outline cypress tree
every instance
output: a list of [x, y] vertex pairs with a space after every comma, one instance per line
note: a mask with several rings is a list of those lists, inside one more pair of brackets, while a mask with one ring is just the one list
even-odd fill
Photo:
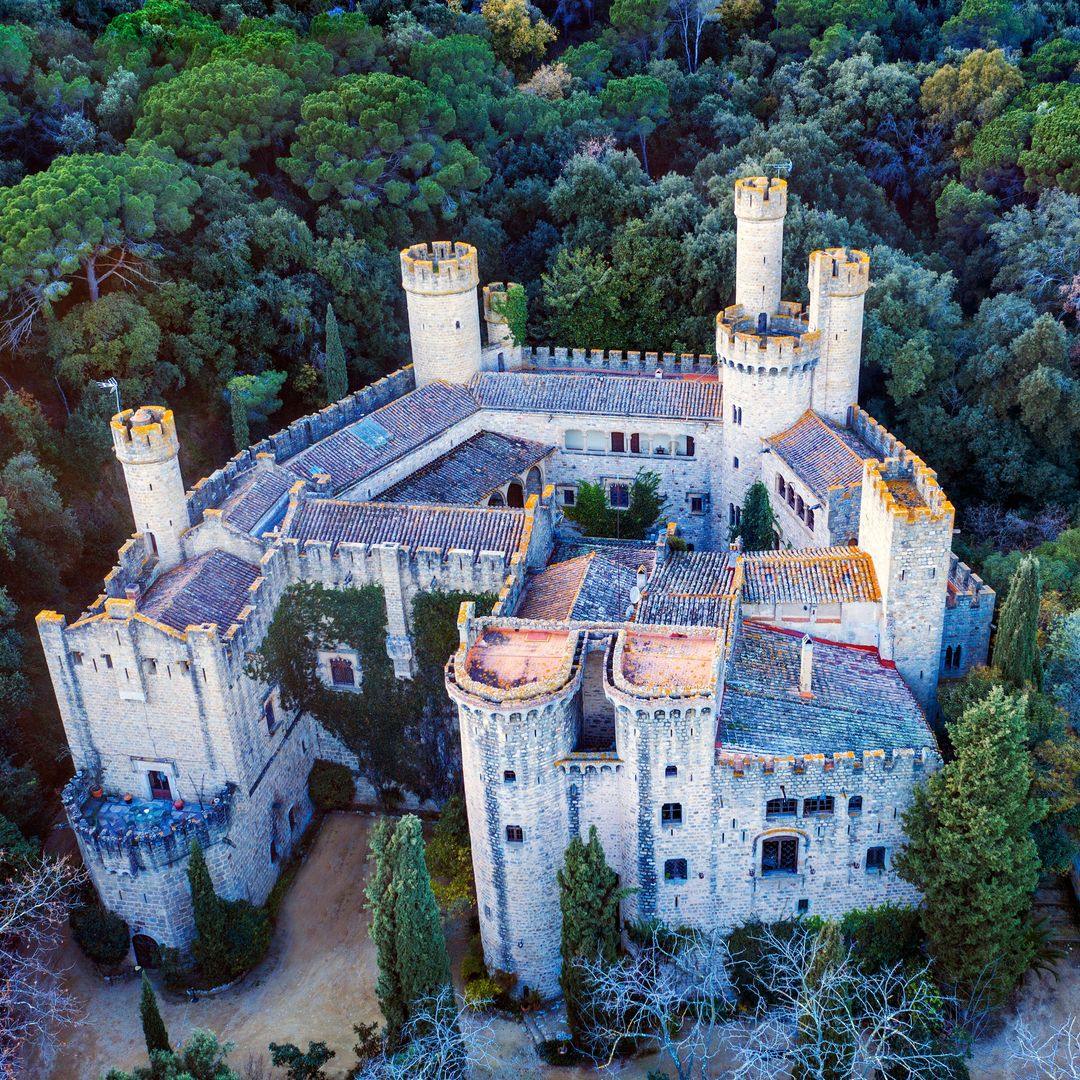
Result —
[[246, 404], [241, 394], [235, 391], [230, 394], [229, 400], [231, 420], [235, 447], [238, 452], [247, 448], [250, 444], [250, 435]]
[[327, 304], [325, 334], [325, 344], [326, 356], [324, 374], [327, 401], [331, 404], [345, 397], [348, 392], [348, 380], [346, 360], [340, 338], [339, 330], [332, 304]]
[[148, 1054], [152, 1055], [156, 1052], [172, 1052], [166, 1027], [160, 1013], [155, 993], [145, 971], [143, 971], [139, 1011]]
[[1042, 587], [1039, 560], [1029, 554], [1022, 559], [1011, 581], [1007, 598], [1000, 612], [992, 662], [1006, 683], [1017, 689], [1041, 684], [1041, 670], [1037, 642], [1037, 631]]
[[225, 906], [215, 891], [201, 846], [197, 840], [192, 840], [187, 871], [192, 899], [195, 926], [197, 937], [194, 948], [196, 958], [206, 974], [213, 980], [220, 972], [226, 949], [226, 925], [227, 919]]
[[433, 997], [450, 982], [450, 965], [438, 908], [433, 894], [424, 856], [424, 846], [420, 820], [413, 815], [405, 815], [392, 831], [389, 822], [381, 821], [373, 834], [371, 845], [376, 864], [366, 892], [373, 914], [370, 933], [376, 945], [379, 972], [376, 985], [376, 993], [387, 1024], [387, 1037], [391, 1046], [396, 1045], [413, 1003]]
[[755, 481], [748, 490], [741, 511], [740, 523], [732, 531], [732, 539], [741, 536], [745, 551], [771, 551], [775, 545], [775, 518], [767, 488], [762, 481]]
[[610, 964], [616, 960], [619, 939], [617, 922], [619, 901], [627, 894], [618, 887], [618, 876], [608, 865], [594, 825], [586, 845], [578, 835], [572, 839], [565, 853], [564, 866], [558, 873], [562, 919], [561, 946], [562, 967], [560, 980], [571, 1030], [578, 1036], [584, 1034], [586, 1025], [583, 1002], [587, 988], [584, 984], [583, 974], [573, 961], [580, 956], [593, 960], [599, 957]]
[[1032, 797], [1032, 768], [1025, 744], [1027, 730], [1025, 698], [996, 687], [983, 699], [972, 704], [949, 730], [957, 756], [915, 791], [915, 800], [903, 817], [909, 845], [895, 860], [901, 876], [923, 891], [922, 921], [938, 979], [969, 993], [980, 985], [995, 1002], [1003, 999], [1025, 972], [1035, 950], [1028, 923], [1040, 863], [1030, 827], [1042, 817], [1042, 805]]

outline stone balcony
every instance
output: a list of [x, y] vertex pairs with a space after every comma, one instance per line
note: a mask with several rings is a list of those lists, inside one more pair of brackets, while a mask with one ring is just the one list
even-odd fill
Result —
[[96, 853], [110, 869], [135, 875], [141, 870], [162, 868], [187, 858], [191, 840], [197, 839], [204, 848], [222, 838], [229, 829], [233, 791], [229, 786], [203, 803], [187, 802], [178, 810], [170, 800], [137, 798], [126, 801], [122, 796], [107, 792], [99, 797], [92, 796], [90, 779], [86, 773], [77, 773], [63, 790], [62, 799], [69, 822], [86, 854]]

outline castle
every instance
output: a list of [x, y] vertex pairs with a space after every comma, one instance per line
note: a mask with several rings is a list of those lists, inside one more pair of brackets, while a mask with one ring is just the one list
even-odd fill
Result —
[[[194, 932], [185, 872], [190, 838], [199, 838], [219, 893], [262, 903], [311, 813], [305, 778], [316, 757], [357, 764], [347, 748], [309, 716], [284, 709], [278, 687], [260, 684], [247, 669], [285, 589], [303, 580], [334, 588], [378, 582], [386, 595], [387, 653], [401, 679], [416, 673], [411, 602], [422, 591], [497, 593], [490, 617], [464, 604], [445, 684], [457, 711], [483, 943], [488, 962], [547, 994], [558, 989], [558, 867], [568, 840], [595, 825], [622, 884], [635, 888], [621, 916], [709, 926], [916, 899], [891, 866], [914, 785], [941, 763], [928, 719], [939, 678], [959, 676], [986, 657], [995, 594], [951, 554], [954, 513], [932, 470], [856, 405], [868, 255], [842, 248], [810, 255], [808, 310], [780, 298], [786, 182], [758, 177], [736, 181], [737, 269], [735, 304], [716, 316], [716, 357], [520, 347], [507, 324], [502, 283], [479, 287], [476, 251], [466, 243], [417, 244], [400, 254], [414, 363], [255, 445], [185, 492], [173, 413], [155, 405], [119, 413], [110, 425], [137, 526], [98, 598], [76, 621], [42, 611], [37, 623], [77, 771], [62, 799], [102, 902], [129, 920], [141, 960], [163, 945], [187, 949]], [[669, 524], [647, 542], [584, 540], [562, 520], [582, 481], [602, 482], [614, 509], [627, 507], [633, 478], [643, 466], [659, 474]], [[777, 520], [776, 551], [745, 553], [727, 540], [754, 481], [767, 485]], [[364, 672], [355, 643], [331, 641], [318, 651], [318, 676], [340, 693], [362, 693]]]

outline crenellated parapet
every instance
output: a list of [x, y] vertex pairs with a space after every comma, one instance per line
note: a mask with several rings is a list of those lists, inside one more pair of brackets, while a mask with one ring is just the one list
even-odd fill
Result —
[[400, 254], [402, 285], [409, 292], [429, 294], [441, 294], [456, 293], [477, 288], [479, 281], [477, 249], [473, 246], [464, 242], [435, 241], [428, 243], [416, 243], [402, 250]]
[[863, 776], [888, 775], [894, 777], [909, 776], [914, 784], [920, 781], [920, 777], [941, 767], [942, 757], [937, 749], [928, 746], [917, 748], [904, 748], [888, 751], [882, 749], [769, 757], [722, 749], [717, 749], [716, 762], [736, 778], [759, 776], [773, 777], [779, 782], [783, 782], [785, 776]]
[[862, 497], [864, 507], [870, 499], [875, 501], [886, 514], [905, 519], [910, 525], [922, 521], [948, 521], [950, 530], [956, 512], [938, 483], [936, 472], [914, 455], [909, 454], [899, 458], [888, 458], [883, 461], [866, 460]]
[[758, 317], [750, 314], [740, 305], [729, 306], [717, 316], [717, 351], [723, 366], [742, 372], [777, 373], [810, 370], [820, 356], [821, 332], [810, 330], [797, 305], [782, 303], [780, 313], [767, 316], [762, 327]]
[[870, 256], [865, 252], [851, 248], [830, 248], [811, 252], [809, 259], [809, 289], [812, 297], [847, 297], [860, 296], [866, 292], [870, 283]]
[[171, 409], [161, 406], [144, 406], [136, 410], [131, 409], [123, 411], [112, 418], [110, 428], [116, 455], [123, 464], [140, 464], [159, 463], [172, 458], [178, 453], [179, 445], [174, 415]]

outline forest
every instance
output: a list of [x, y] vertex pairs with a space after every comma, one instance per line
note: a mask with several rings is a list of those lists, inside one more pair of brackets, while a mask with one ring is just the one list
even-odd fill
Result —
[[734, 292], [733, 177], [777, 166], [789, 177], [785, 295], [804, 302], [808, 251], [849, 244], [871, 252], [873, 285], [867, 298], [862, 403], [937, 470], [958, 509], [958, 548], [1003, 594], [1025, 550], [1040, 554], [1044, 587], [1040, 629], [1066, 682], [1080, 648], [1080, 472], [1080, 5], [1074, 0], [719, 0], [377, 0], [145, 0], [0, 0], [0, 778], [0, 815], [29, 833], [41, 829], [44, 798], [70, 771], [32, 619], [42, 607], [76, 614], [94, 595], [131, 523], [105, 423], [117, 406], [161, 401], [176, 409], [188, 484], [223, 462], [237, 446], [322, 405], [341, 385], [334, 361], [343, 354], [353, 391], [409, 359], [397, 251], [408, 242], [447, 236], [478, 246], [482, 279], [520, 282], [527, 292], [529, 340], [572, 347], [711, 352], [713, 317]]

